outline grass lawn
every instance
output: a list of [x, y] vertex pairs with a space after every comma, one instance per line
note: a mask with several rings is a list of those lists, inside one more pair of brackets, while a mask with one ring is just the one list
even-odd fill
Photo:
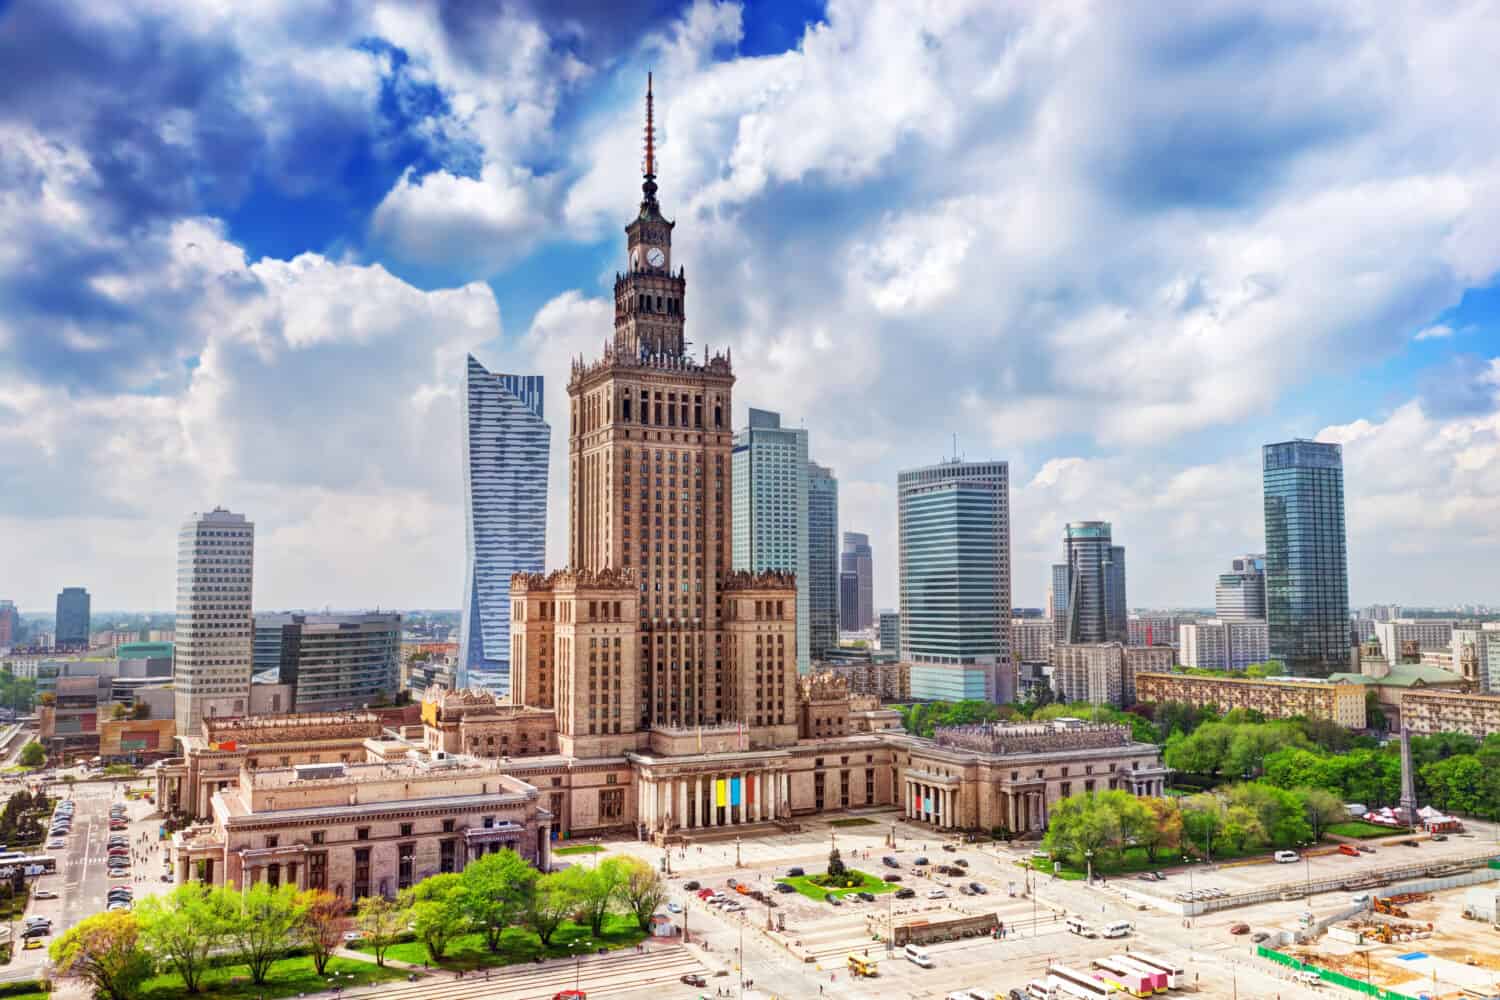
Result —
[[1345, 822], [1333, 824], [1325, 828], [1326, 833], [1338, 836], [1361, 839], [1404, 834], [1409, 833], [1409, 829], [1393, 828], [1369, 823], [1362, 820], [1353, 820]]
[[605, 852], [605, 848], [597, 844], [578, 844], [554, 848], [551, 853], [559, 856], [582, 855]]
[[806, 876], [784, 877], [777, 880], [791, 885], [802, 895], [819, 902], [825, 901], [827, 893], [832, 892], [839, 897], [854, 892], [865, 891], [874, 894], [896, 891], [901, 885], [885, 882], [876, 876], [851, 868], [849, 872], [860, 876], [863, 884], [847, 889], [828, 889], [814, 883]]
[[[440, 964], [445, 970], [471, 969], [533, 961], [539, 954], [551, 958], [571, 956], [575, 950], [571, 946], [574, 941], [591, 941], [586, 951], [596, 951], [602, 947], [612, 950], [632, 946], [646, 937], [633, 916], [613, 914], [606, 918], [601, 936], [593, 936], [587, 927], [565, 922], [554, 934], [550, 945], [544, 949], [535, 933], [518, 927], [508, 928], [502, 936], [499, 949], [495, 954], [487, 951], [483, 934], [466, 934], [451, 941]], [[419, 965], [430, 960], [426, 947], [420, 940], [393, 944], [386, 952], [386, 957]], [[370, 948], [361, 942], [354, 947], [369, 952]]]
[[[1111, 876], [1163, 869], [1181, 864], [1183, 849], [1164, 849], [1158, 852], [1157, 861], [1149, 861], [1143, 847], [1128, 847], [1123, 852], [1118, 863], [1112, 858], [1095, 857], [1093, 867], [1096, 874]], [[1221, 861], [1267, 853], [1272, 849], [1268, 847], [1247, 847], [1244, 851], [1235, 852], [1227, 846], [1215, 845], [1214, 859]], [[1058, 858], [1061, 865], [1058, 877], [1067, 880], [1078, 880], [1086, 877], [1086, 866], [1075, 867], [1068, 859]], [[1043, 858], [1030, 858], [1031, 865], [1034, 870], [1047, 874], [1052, 874], [1052, 860]], [[1195, 847], [1189, 847], [1189, 852], [1196, 856], [1200, 853]]]
[[838, 828], [866, 826], [867, 825], [876, 825], [876, 821], [863, 817], [852, 817], [829, 821], [829, 825]]
[[[372, 962], [332, 957], [327, 968], [329, 976], [317, 976], [311, 957], [300, 956], [282, 960], [273, 965], [265, 984], [257, 986], [251, 983], [248, 968], [241, 964], [227, 964], [209, 969], [202, 979], [202, 990], [193, 1000], [216, 1000], [220, 998], [277, 998], [324, 991], [330, 987], [331, 974], [338, 973], [337, 982], [346, 989], [406, 977], [406, 970], [378, 967]], [[189, 997], [178, 974], [169, 973], [152, 977], [143, 986], [138, 996], [143, 1000], [179, 1000]]]

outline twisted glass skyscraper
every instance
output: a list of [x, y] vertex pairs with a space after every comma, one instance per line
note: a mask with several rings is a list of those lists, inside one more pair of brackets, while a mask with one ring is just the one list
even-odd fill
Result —
[[475, 686], [508, 695], [510, 683], [510, 579], [514, 572], [542, 572], [544, 561], [550, 427], [543, 419], [543, 376], [490, 373], [473, 356], [468, 356], [463, 401], [467, 567], [456, 683], [461, 688]]
[[1341, 445], [1300, 439], [1263, 446], [1264, 521], [1266, 546], [1265, 585], [1270, 657], [1282, 661], [1291, 674], [1324, 675], [1348, 663], [1352, 643], [1349, 610]]

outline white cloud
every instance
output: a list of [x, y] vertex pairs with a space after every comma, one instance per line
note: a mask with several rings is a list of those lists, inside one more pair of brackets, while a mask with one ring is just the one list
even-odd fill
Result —
[[1435, 324], [1424, 328], [1415, 335], [1414, 339], [1419, 341], [1433, 339], [1440, 339], [1452, 337], [1455, 332], [1453, 328], [1446, 324]]

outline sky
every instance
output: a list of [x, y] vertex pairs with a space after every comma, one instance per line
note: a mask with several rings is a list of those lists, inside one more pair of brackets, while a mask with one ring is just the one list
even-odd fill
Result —
[[734, 352], [736, 426], [754, 405], [810, 430], [810, 454], [840, 478], [840, 527], [872, 535], [877, 606], [897, 605], [896, 472], [953, 455], [1010, 462], [1014, 603], [1041, 607], [1066, 520], [1107, 519], [1127, 551], [1132, 606], [1204, 606], [1233, 555], [1263, 550], [1259, 447], [1306, 436], [1344, 444], [1351, 600], [1429, 605], [1500, 601], [1500, 131], [1492, 128], [1500, 18], [1496, 2], [1043, 4], [986, 0], [359, 2], [156, 0], [0, 2], [0, 595], [43, 612], [63, 586], [88, 586], [96, 608], [170, 609], [174, 602], [176, 529], [194, 512], [224, 505], [257, 523], [257, 607], [458, 607], [465, 561], [458, 394], [467, 352], [491, 369], [544, 375], [552, 441], [549, 564], [564, 563], [567, 362], [597, 355], [612, 329], [611, 288], [639, 196], [645, 76], [656, 78], [660, 199], [687, 275], [688, 338]]

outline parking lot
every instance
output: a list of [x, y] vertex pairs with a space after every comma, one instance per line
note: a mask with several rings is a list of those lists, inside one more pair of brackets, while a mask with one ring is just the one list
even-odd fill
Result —
[[[19, 978], [37, 973], [46, 962], [46, 946], [59, 934], [85, 917], [107, 910], [111, 887], [129, 886], [134, 901], [172, 887], [161, 881], [166, 846], [157, 842], [157, 823], [146, 818], [154, 812], [154, 805], [144, 800], [126, 800], [124, 782], [81, 782], [50, 785], [47, 793], [72, 804], [73, 818], [70, 829], [64, 836], [47, 838], [49, 844], [61, 842], [61, 846], [45, 847], [46, 853], [57, 859], [57, 873], [31, 878], [32, 898], [24, 918], [15, 928], [18, 939], [28, 918], [50, 919], [52, 933], [38, 936], [39, 946], [18, 951], [11, 965], [6, 967], [5, 978]], [[110, 836], [122, 836], [125, 840], [124, 858], [130, 862], [121, 875], [110, 874]], [[111, 831], [111, 806], [124, 806], [125, 829]]]

